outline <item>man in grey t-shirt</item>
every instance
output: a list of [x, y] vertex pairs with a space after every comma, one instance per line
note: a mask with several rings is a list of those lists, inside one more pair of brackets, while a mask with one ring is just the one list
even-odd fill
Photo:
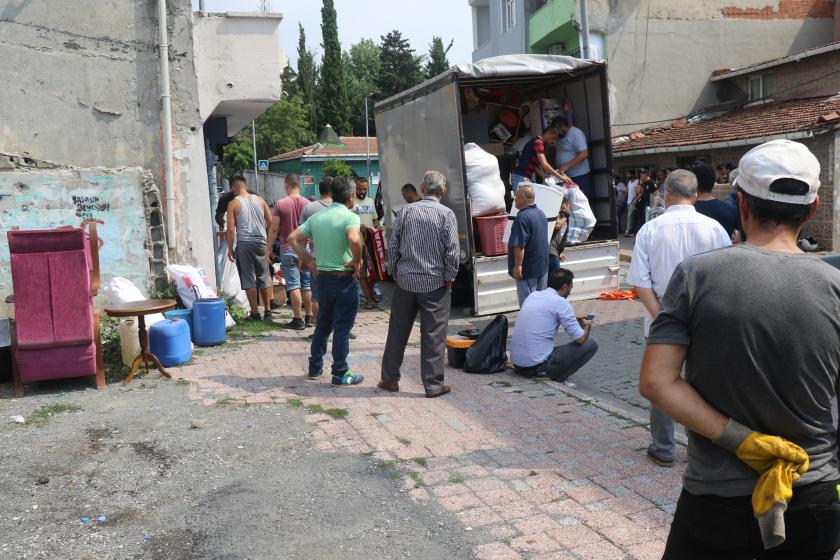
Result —
[[[713, 558], [754, 559], [772, 548], [773, 558], [832, 558], [840, 545], [840, 505], [837, 493], [838, 473], [837, 434], [832, 421], [831, 408], [840, 369], [840, 272], [799, 250], [795, 243], [802, 226], [813, 217], [819, 205], [819, 163], [803, 144], [779, 139], [756, 147], [742, 158], [737, 182], [740, 214], [749, 243], [692, 257], [677, 267], [662, 300], [661, 311], [652, 325], [641, 373], [640, 393], [689, 430], [688, 469], [663, 558], [684, 560]], [[811, 466], [794, 481], [792, 499], [775, 502], [771, 511], [754, 513], [751, 498], [760, 475], [738, 457], [758, 438], [770, 438], [785, 448], [792, 443], [806, 451]], [[679, 376], [685, 363], [685, 381]]]
[[[301, 211], [300, 224], [304, 224], [310, 217], [330, 207], [332, 203], [331, 189], [335, 178], [328, 176], [324, 176], [319, 183], [319, 187], [320, 199], [312, 202], [305, 206]], [[313, 324], [317, 325], [317, 321], [319, 306], [318, 281], [317, 275], [313, 275], [310, 284], [313, 315]], [[314, 253], [314, 245], [310, 241], [310, 250]], [[351, 338], [354, 338], [351, 332]]]

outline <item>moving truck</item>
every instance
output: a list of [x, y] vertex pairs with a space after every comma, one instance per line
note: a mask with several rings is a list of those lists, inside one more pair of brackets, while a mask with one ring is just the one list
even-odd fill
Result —
[[[459, 65], [419, 85], [376, 104], [375, 110], [386, 232], [392, 227], [394, 215], [405, 205], [400, 188], [407, 182], [419, 187], [426, 169], [440, 170], [447, 179], [447, 193], [441, 202], [454, 211], [458, 221], [461, 262], [453, 298], [471, 307], [475, 315], [484, 315], [515, 310], [518, 306], [514, 280], [507, 273], [507, 255], [489, 256], [482, 254], [476, 240], [464, 159], [464, 143], [475, 142], [498, 157], [502, 178], [507, 186], [511, 169], [516, 163], [515, 145], [531, 134], [539, 134], [552, 117], [561, 114], [586, 134], [596, 197], [589, 202], [597, 219], [596, 229], [586, 243], [565, 248], [565, 266], [575, 273], [575, 285], [570, 300], [592, 298], [619, 287], [619, 243], [617, 239], [611, 175], [610, 129], [606, 63], [549, 55], [512, 55], [491, 58], [472, 64]], [[551, 151], [546, 157], [553, 164]]]

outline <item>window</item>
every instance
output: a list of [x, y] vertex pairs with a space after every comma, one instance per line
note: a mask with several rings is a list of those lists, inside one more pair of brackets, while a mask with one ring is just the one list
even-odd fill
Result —
[[753, 102], [773, 97], [775, 90], [775, 84], [774, 75], [771, 73], [765, 73], [763, 74], [750, 76], [747, 83], [748, 89], [749, 101]]
[[504, 33], [516, 26], [516, 0], [502, 0], [502, 29]]

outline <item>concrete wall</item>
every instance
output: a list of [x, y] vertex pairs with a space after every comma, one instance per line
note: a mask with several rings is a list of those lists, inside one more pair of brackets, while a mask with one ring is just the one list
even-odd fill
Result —
[[502, 33], [502, 12], [503, 0], [489, 0], [490, 40], [473, 52], [473, 62], [486, 58], [509, 54], [518, 54], [527, 52], [528, 18], [531, 12], [528, 8], [533, 4], [533, 0], [516, 0], [516, 25], [506, 32]]
[[782, 56], [834, 41], [833, 3], [822, 0], [711, 0], [703, 2], [692, 0], [590, 0], [592, 30], [605, 35], [609, 74], [613, 135], [644, 128], [652, 121], [671, 120], [700, 110], [716, 102], [716, 87], [708, 80], [714, 69], [742, 67]]
[[[156, 2], [151, 0], [75, 0], [71, 3], [41, 0], [3, 2], [0, 6], [0, 73], [9, 87], [0, 88], [0, 107], [7, 108], [0, 123], [0, 152], [13, 153], [70, 166], [116, 168], [137, 166], [150, 171], [156, 183], [163, 186], [162, 147]], [[198, 263], [212, 274], [213, 260], [210, 209], [196, 71], [193, 61], [191, 6], [189, 0], [170, 0], [168, 17], [175, 158], [173, 191], [176, 199], [177, 248], [170, 256], [177, 262]], [[91, 188], [107, 189], [105, 185], [90, 184]]]
[[[834, 179], [840, 171], [836, 169], [840, 147], [840, 139], [835, 138], [835, 134], [829, 133], [801, 141], [815, 154], [821, 165], [821, 186], [819, 192], [821, 205], [814, 219], [806, 225], [803, 231], [803, 236], [814, 236], [822, 250], [840, 251], [840, 206], [835, 210], [835, 200], [840, 201], [840, 195], [836, 192], [839, 186]], [[716, 150], [694, 151], [624, 157], [620, 153], [612, 155], [614, 168], [624, 177], [630, 168], [648, 168], [655, 170], [671, 167], [676, 167], [699, 158], [714, 166], [728, 162], [733, 163], [737, 166], [741, 157], [755, 146], [744, 146]]]
[[195, 50], [195, 62], [198, 81], [200, 112], [204, 121], [215, 112], [227, 116], [228, 135], [233, 136], [254, 118], [272, 106], [281, 95], [281, 73], [286, 64], [285, 56], [278, 46], [280, 41], [278, 24], [282, 16], [275, 14], [232, 13], [222, 14], [209, 14], [195, 13], [193, 17]]
[[[23, 229], [50, 229], [65, 225], [78, 226], [84, 219], [101, 219], [106, 223], [98, 226], [98, 233], [104, 244], [100, 252], [101, 276], [103, 284], [116, 275], [127, 278], [145, 291], [154, 284], [149, 269], [162, 273], [167, 261], [161, 223], [159, 194], [149, 174], [138, 167], [115, 170], [104, 168], [68, 168], [30, 160], [27, 164], [14, 157], [0, 156], [0, 222], [5, 230], [12, 227]], [[0, 237], [0, 302], [12, 291], [8, 244], [5, 234]], [[12, 306], [0, 303], [0, 317], [11, 313]]]

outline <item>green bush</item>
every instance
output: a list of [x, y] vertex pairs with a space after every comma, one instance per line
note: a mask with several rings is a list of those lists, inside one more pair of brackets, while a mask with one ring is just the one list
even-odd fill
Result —
[[339, 160], [326, 160], [323, 165], [322, 171], [324, 176], [328, 176], [337, 177], [342, 176], [349, 177], [353, 175], [353, 171], [351, 167], [345, 163]]

